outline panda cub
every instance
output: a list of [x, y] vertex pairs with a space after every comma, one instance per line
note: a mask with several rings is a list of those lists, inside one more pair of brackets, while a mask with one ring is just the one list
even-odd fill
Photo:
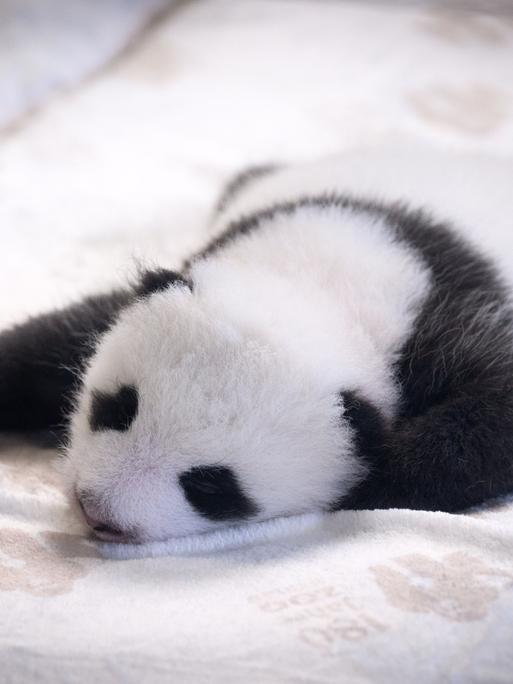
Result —
[[145, 272], [134, 285], [33, 319], [0, 335], [0, 430], [19, 432], [67, 429], [65, 472], [87, 522], [97, 539], [118, 542], [145, 542], [207, 531], [226, 525], [312, 511], [395, 507], [456, 512], [513, 490], [513, 319], [509, 293], [491, 264], [446, 225], [421, 212], [346, 195], [333, 178], [320, 185], [314, 168], [261, 168], [246, 171], [228, 186], [215, 214], [210, 241], [177, 272], [164, 269]]

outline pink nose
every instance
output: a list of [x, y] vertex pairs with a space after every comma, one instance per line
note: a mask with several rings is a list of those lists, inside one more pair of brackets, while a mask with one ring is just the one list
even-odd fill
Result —
[[121, 542], [133, 541], [133, 536], [127, 532], [120, 529], [102, 515], [100, 505], [95, 502], [95, 498], [88, 493], [77, 493], [77, 498], [87, 524], [91, 528], [94, 535], [102, 541]]

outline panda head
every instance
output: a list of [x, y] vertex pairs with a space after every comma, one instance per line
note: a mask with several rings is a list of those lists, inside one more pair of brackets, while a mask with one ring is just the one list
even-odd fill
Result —
[[145, 542], [209, 531], [220, 526], [327, 508], [353, 484], [359, 473], [353, 453], [352, 428], [341, 420], [340, 398], [279, 350], [268, 344], [264, 336], [237, 325], [195, 287], [193, 292], [181, 277], [170, 282], [156, 276], [146, 276], [139, 299], [122, 313], [113, 327], [101, 338], [85, 372], [71, 422], [71, 432], [65, 467], [66, 475], [88, 523], [97, 537], [106, 541]]

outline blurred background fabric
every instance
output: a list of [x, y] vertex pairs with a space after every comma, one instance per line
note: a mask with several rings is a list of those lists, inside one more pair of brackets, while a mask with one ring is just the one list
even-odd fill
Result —
[[172, 0], [1, 0], [0, 5], [0, 129], [15, 121], [22, 114], [40, 104], [53, 93], [75, 84], [124, 50], [163, 11], [172, 5]]
[[[115, 1], [3, 0], [0, 51], [0, 121], [9, 123], [0, 136], [0, 227], [4, 248], [3, 276], [8, 283], [28, 269], [33, 276], [19, 280], [16, 297], [3, 302], [0, 319], [7, 322], [125, 278], [131, 257], [176, 261], [197, 243], [206, 215], [224, 180], [245, 164], [306, 159], [394, 141], [400, 149], [408, 138], [453, 151], [480, 153], [499, 160], [510, 157], [513, 146], [513, 14], [507, 14], [508, 3], [482, 3], [496, 12], [476, 11], [477, 2], [469, 0], [472, 11], [463, 11], [464, 2], [348, 2], [341, 0], [192, 0], [169, 5], [161, 0]], [[80, 73], [72, 66], [74, 50], [80, 56]], [[34, 65], [33, 89], [27, 60]]]
[[[136, 43], [147, 28], [162, 17], [178, 0], [2, 0], [0, 6], [0, 129], [16, 121], [17, 117], [41, 104], [52, 94], [76, 84]], [[382, 5], [399, 4], [444, 11], [470, 10], [505, 16], [513, 13], [511, 0], [447, 0], [366, 0], [367, 4]], [[344, 0], [331, 0], [338, 3]]]

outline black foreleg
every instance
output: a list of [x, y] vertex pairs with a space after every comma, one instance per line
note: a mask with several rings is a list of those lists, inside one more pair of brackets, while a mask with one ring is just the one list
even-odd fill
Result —
[[[502, 387], [483, 393], [479, 387], [471, 386], [441, 403], [431, 406], [424, 414], [402, 420], [391, 430], [386, 430], [382, 422], [377, 426], [379, 418], [375, 416], [370, 437], [360, 439], [363, 446], [361, 457], [368, 463], [370, 470], [368, 478], [335, 507], [340, 508], [389, 508], [396, 507], [426, 510], [460, 511], [490, 499], [513, 491], [513, 391], [506, 381]], [[350, 406], [348, 416], [358, 432], [368, 426], [369, 406], [363, 401]]]
[[130, 290], [118, 290], [107, 295], [93, 296], [67, 308], [35, 317], [0, 334], [0, 431], [24, 433], [43, 430], [62, 432], [71, 404], [73, 391], [77, 383], [77, 374], [93, 351], [93, 338], [108, 329], [118, 312], [131, 301], [134, 295]]

